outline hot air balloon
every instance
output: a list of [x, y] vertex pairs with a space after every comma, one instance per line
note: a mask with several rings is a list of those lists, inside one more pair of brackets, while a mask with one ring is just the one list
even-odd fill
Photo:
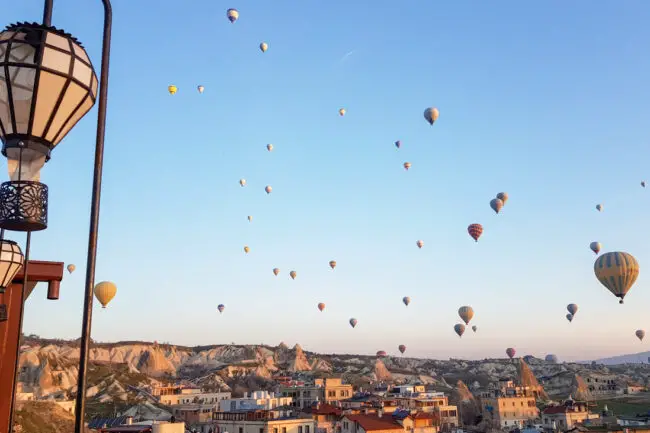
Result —
[[436, 120], [437, 120], [439, 116], [439, 112], [437, 108], [432, 107], [428, 108], [424, 111], [424, 116], [426, 120], [431, 124], [429, 125], [433, 125]]
[[346, 110], [344, 108], [340, 108], [342, 109], [339, 109], [339, 114], [340, 116], [344, 116], [346, 114]]
[[398, 350], [403, 354], [406, 350], [406, 346], [402, 344], [398, 346]]
[[566, 314], [566, 318], [569, 322], [573, 322], [572, 321], [574, 317], [574, 315], [570, 313], [568, 313]]
[[458, 313], [462, 320], [467, 324], [471, 321], [474, 315], [474, 312], [471, 306], [461, 306], [458, 311]]
[[245, 253], [249, 253], [250, 252], [250, 248], [248, 246], [244, 246], [244, 249]]
[[379, 351], [377, 351], [376, 356], [379, 358], [388, 356], [387, 355], [387, 353], [385, 351], [381, 350]]
[[259, 46], [260, 49], [263, 53], [267, 51], [268, 47], [268, 44], [264, 42], [261, 42]]
[[558, 361], [558, 359], [556, 355], [552, 354], [547, 354], [545, 358], [545, 361], [556, 364]]
[[497, 194], [496, 198], [502, 201], [504, 206], [505, 206], [506, 203], [509, 197], [507, 193], [505, 192], [501, 192]]
[[332, 260], [329, 262], [329, 267], [330, 265], [331, 269], [334, 269], [336, 267], [337, 263], [336, 261]]
[[227, 16], [230, 22], [233, 23], [239, 18], [239, 13], [236, 9], [232, 8], [231, 8], [227, 10]]
[[400, 140], [396, 140], [398, 141], [394, 141], [396, 142], [394, 143], [397, 149], [398, 147], [398, 150], [401, 146], [401, 142]]
[[507, 356], [511, 359], [514, 358], [515, 354], [516, 354], [516, 350], [513, 348], [507, 348], [506, 351]]
[[219, 313], [222, 313], [224, 311], [225, 307], [225, 305], [223, 304], [219, 304], [217, 308], [217, 311], [218, 309]]
[[349, 321], [350, 326], [353, 328], [355, 328], [358, 322], [357, 319], [353, 318], [352, 317]]
[[473, 332], [476, 332], [477, 331], [477, 327], [478, 326], [474, 325], [472, 327]]
[[645, 331], [640, 329], [638, 330], [636, 330], [635, 334], [638, 339], [642, 341], [645, 335]]
[[411, 301], [410, 297], [406, 296], [402, 298], [404, 299], [402, 300], [406, 307], [407, 306], [409, 305]]
[[267, 144], [266, 148], [270, 153], [273, 149], [274, 148], [272, 144]]
[[76, 268], [77, 267], [73, 264], [69, 264], [67, 267], [67, 269], [70, 274], [74, 272]]
[[199, 85], [197, 88], [198, 92], [202, 94], [203, 93], [205, 88], [203, 87], [205, 86]]
[[504, 204], [503, 201], [497, 198], [490, 200], [490, 207], [498, 214], [502, 208]]
[[641, 185], [644, 189], [646, 187], [646, 183], [647, 182], [643, 181], [642, 180]]
[[322, 312], [325, 308], [325, 303], [322, 303], [322, 302], [318, 304], [318, 309]]
[[176, 86], [175, 85], [171, 85], [169, 86], [168, 87], [168, 92], [172, 95], [174, 95], [177, 91], [178, 90]]
[[252, 216], [249, 215], [247, 218], [249, 222], [252, 222]]
[[273, 274], [276, 276], [280, 273], [280, 269], [278, 268], [274, 268], [273, 270]]
[[603, 208], [602, 204], [598, 204], [597, 203], [596, 208], [598, 211], [602, 211]]
[[295, 271], [291, 271], [290, 273], [290, 277], [293, 279], [295, 279], [297, 275], [297, 272]]
[[454, 330], [460, 338], [461, 337], [465, 331], [465, 325], [461, 324], [458, 324], [454, 325]]
[[578, 305], [576, 304], [572, 303], [567, 305], [567, 309], [570, 314], [574, 315], [576, 314], [578, 310]]
[[600, 251], [602, 247], [601, 243], [596, 241], [590, 243], [590, 249], [596, 254], [598, 254]]
[[403, 165], [405, 169], [406, 170], [408, 171], [412, 164], [409, 162], [405, 162]]
[[106, 281], [104, 281], [95, 285], [94, 290], [93, 290], [96, 298], [101, 304], [103, 308], [107, 308], [106, 307], [111, 301], [115, 297], [117, 289], [114, 283]]
[[423, 247], [424, 243], [422, 240], [418, 240], [416, 243], [417, 247], [421, 249]]
[[246, 184], [246, 180], [242, 178], [243, 179], [240, 179], [239, 183], [241, 187], [244, 187]]
[[268, 185], [265, 188], [266, 193], [269, 194], [272, 192], [272, 187]]
[[627, 293], [635, 282], [639, 274], [639, 265], [636, 259], [630, 254], [623, 252], [608, 252], [597, 258], [594, 264], [594, 271], [597, 278], [611, 293], [620, 298], [619, 303], [623, 304], [623, 300]]
[[470, 224], [468, 227], [468, 232], [473, 239], [477, 242], [483, 232], [483, 228], [481, 224], [480, 224], [474, 223], [476, 224]]

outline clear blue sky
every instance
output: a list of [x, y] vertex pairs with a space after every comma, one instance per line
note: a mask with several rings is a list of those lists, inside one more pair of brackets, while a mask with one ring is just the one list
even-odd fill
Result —
[[[639, 181], [650, 178], [648, 142], [650, 3], [640, 0], [595, 3], [587, 1], [413, 2], [403, 8], [390, 1], [250, 2], [114, 0], [115, 19], [97, 280], [114, 280], [119, 293], [107, 311], [95, 307], [93, 337], [100, 340], [141, 339], [186, 344], [299, 342], [305, 349], [326, 352], [396, 353], [398, 344], [407, 344], [409, 356], [456, 357], [504, 356], [505, 347], [514, 346], [520, 355], [556, 353], [565, 360], [648, 350], [633, 336], [637, 327], [650, 330], [648, 289], [650, 189], [640, 188]], [[77, 338], [80, 328], [96, 113], [94, 109], [56, 149], [41, 178], [51, 187], [50, 228], [33, 236], [33, 258], [77, 264], [77, 272], [64, 278], [59, 302], [45, 301], [44, 288], [31, 297], [26, 310], [25, 331], [52, 337]], [[624, 250], [638, 258], [642, 273], [623, 306], [595, 280], [590, 241], [602, 241], [605, 251]], [[102, 10], [99, 1], [55, 0], [54, 23], [84, 41], [99, 69]], [[41, 20], [41, 1], [28, 0], [3, 5], [3, 21]], [[459, 339], [452, 331], [462, 304], [472, 304], [479, 332]], [[501, 190], [511, 196], [501, 215], [495, 215], [487, 203]], [[465, 228], [476, 221], [486, 228], [478, 245], [469, 238]], [[440, 118], [432, 128], [424, 121], [422, 111], [432, 105], [440, 108]], [[569, 302], [579, 303], [580, 309], [572, 325], [563, 318]], [[228, 6], [240, 10], [240, 20], [231, 25], [225, 17]], [[170, 83], [180, 88], [174, 97], [165, 90]], [[400, 303], [405, 294], [413, 298], [408, 309]], [[265, 55], [257, 47], [262, 40], [270, 45]], [[353, 331], [347, 323], [351, 316], [360, 321]], [[323, 314], [315, 307], [320, 300], [328, 305]], [[227, 306], [222, 316], [215, 312], [219, 302]], [[401, 166], [406, 160], [414, 164], [408, 173]], [[334, 272], [327, 265], [332, 258], [339, 263]], [[294, 268], [299, 274], [294, 282], [287, 275]]]

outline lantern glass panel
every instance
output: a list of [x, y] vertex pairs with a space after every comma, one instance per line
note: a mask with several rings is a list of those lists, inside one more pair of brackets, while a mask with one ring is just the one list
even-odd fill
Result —
[[41, 137], [44, 132], [53, 110], [66, 82], [66, 78], [46, 71], [42, 71], [40, 74], [38, 91], [37, 96], [38, 105], [35, 110], [32, 131], [32, 135]]
[[29, 126], [34, 88], [34, 84], [36, 73], [36, 69], [11, 66], [8, 68], [11, 91], [11, 100], [13, 104], [15, 123], [16, 128], [15, 132], [22, 134], [27, 134]]
[[82, 88], [74, 82], [70, 82], [70, 83], [57, 110], [46, 136], [46, 140], [56, 145], [58, 142], [56, 138], [68, 119], [75, 111], [77, 107], [87, 95], [88, 91]]

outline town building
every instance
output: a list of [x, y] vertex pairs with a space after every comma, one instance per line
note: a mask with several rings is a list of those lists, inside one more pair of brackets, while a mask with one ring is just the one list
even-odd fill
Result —
[[434, 415], [425, 413], [413, 414], [407, 410], [400, 410], [390, 414], [385, 414], [381, 410], [374, 414], [365, 414], [345, 415], [341, 418], [340, 425], [340, 433], [402, 433], [406, 432], [413, 433], [437, 433], [439, 430], [436, 424]]
[[196, 404], [217, 404], [222, 400], [231, 398], [231, 392], [208, 392], [196, 387], [188, 387], [179, 385], [167, 386], [154, 387], [151, 393], [154, 397], [158, 398], [160, 403], [171, 406], [174, 405], [195, 403]]
[[256, 410], [252, 411], [228, 412], [217, 412], [213, 413], [213, 433], [315, 433], [315, 424], [311, 417], [306, 417], [300, 416], [289, 410]]
[[303, 408], [310, 407], [314, 402], [331, 403], [353, 397], [353, 389], [351, 384], [342, 384], [342, 379], [338, 378], [327, 378], [325, 379], [315, 379], [314, 384], [299, 386], [293, 385], [280, 387], [280, 392], [283, 397], [292, 397], [292, 405], [296, 407]]
[[575, 425], [587, 423], [591, 420], [599, 419], [601, 415], [590, 413], [587, 404], [583, 402], [577, 402], [570, 397], [561, 404], [547, 407], [541, 412], [542, 424], [545, 429], [559, 430], [564, 431], [573, 428]]
[[624, 393], [624, 387], [619, 382], [616, 376], [611, 374], [604, 374], [591, 372], [585, 373], [584, 379], [591, 394], [595, 396], [617, 395]]
[[219, 402], [219, 411], [224, 412], [230, 412], [246, 410], [271, 410], [285, 406], [290, 406], [293, 401], [292, 397], [283, 397], [267, 391], [253, 391], [255, 392], [245, 393], [244, 397], [240, 398], [232, 398], [224, 399]]
[[309, 408], [305, 408], [302, 412], [312, 416], [315, 426], [315, 433], [336, 433], [340, 431], [339, 419], [340, 419], [343, 413], [343, 409], [329, 404], [322, 403], [316, 403]]
[[539, 417], [539, 411], [536, 405], [537, 393], [528, 387], [516, 385], [512, 380], [500, 380], [497, 386], [492, 386], [486, 391], [480, 393], [479, 395], [483, 414], [492, 420], [495, 425], [501, 428], [519, 427], [523, 427], [530, 421], [534, 420]]

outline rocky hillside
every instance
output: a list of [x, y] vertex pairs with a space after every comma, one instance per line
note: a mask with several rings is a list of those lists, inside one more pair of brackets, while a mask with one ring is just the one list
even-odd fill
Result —
[[[299, 344], [291, 348], [283, 344], [273, 347], [257, 345], [218, 345], [193, 348], [145, 342], [125, 342], [108, 344], [93, 343], [91, 354], [92, 367], [89, 376], [89, 408], [99, 411], [114, 411], [133, 404], [155, 404], [148, 392], [152, 386], [160, 382], [183, 381], [214, 390], [232, 391], [234, 395], [257, 389], [272, 389], [277, 385], [273, 377], [288, 376], [303, 380], [336, 375], [357, 386], [367, 387], [378, 382], [387, 383], [425, 383], [438, 390], [449, 392], [456, 389], [457, 398], [472, 406], [472, 402], [465, 390], [475, 391], [488, 388], [495, 381], [502, 378], [518, 379], [527, 385], [538, 388], [541, 396], [562, 397], [587, 391], [585, 381], [592, 377], [612, 379], [621, 384], [634, 383], [649, 385], [650, 369], [647, 365], [633, 364], [606, 366], [601, 364], [553, 363], [532, 357], [513, 361], [505, 359], [488, 359], [477, 361], [453, 359], [443, 361], [402, 357], [386, 357], [379, 359], [373, 356], [347, 355], [321, 355], [304, 351]], [[19, 379], [25, 392], [33, 392], [38, 399], [70, 399], [76, 389], [77, 366], [79, 350], [75, 342], [47, 341], [32, 338], [26, 340], [21, 354]]]

